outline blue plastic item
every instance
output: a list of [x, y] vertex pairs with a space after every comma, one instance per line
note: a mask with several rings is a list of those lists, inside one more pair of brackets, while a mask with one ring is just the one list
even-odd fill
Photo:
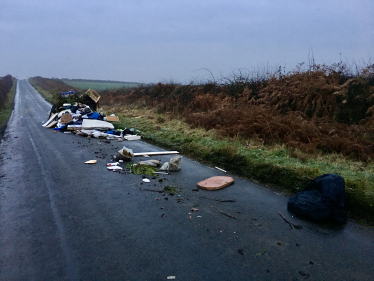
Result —
[[94, 112], [88, 116], [90, 117], [88, 118], [99, 120], [100, 114], [96, 112]]

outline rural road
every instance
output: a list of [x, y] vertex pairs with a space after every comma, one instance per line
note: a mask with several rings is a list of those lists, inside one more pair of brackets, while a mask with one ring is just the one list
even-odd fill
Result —
[[[50, 106], [32, 87], [27, 80], [19, 80], [17, 89], [15, 109], [0, 147], [0, 280], [172, 280], [298, 280], [374, 280], [374, 232], [349, 221], [344, 227], [323, 227], [292, 217], [286, 207], [288, 198], [235, 175], [235, 184], [219, 191], [194, 191], [198, 182], [212, 176], [228, 175], [183, 156], [181, 171], [159, 177], [144, 184], [140, 175], [110, 172], [105, 168], [114, 153], [124, 145], [138, 152], [163, 150], [142, 141], [114, 142], [106, 143], [102, 140], [85, 138], [71, 134], [57, 133], [41, 126], [46, 119]], [[144, 189], [162, 190], [166, 185], [179, 187], [179, 194], [171, 195], [149, 191]], [[293, 229], [280, 217], [279, 211], [294, 224], [302, 225], [302, 229]], [[83, 162], [97, 158], [98, 164], [88, 165]], [[151, 159], [169, 160], [172, 156], [158, 156]], [[198, 212], [191, 212], [191, 208], [197, 208]], [[142, 157], [136, 157], [133, 162], [139, 161]], [[219, 202], [231, 199], [236, 202]], [[225, 216], [221, 211], [233, 217]]]

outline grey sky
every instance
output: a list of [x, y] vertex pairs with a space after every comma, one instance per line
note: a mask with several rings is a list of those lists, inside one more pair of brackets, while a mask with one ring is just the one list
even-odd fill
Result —
[[217, 77], [230, 75], [237, 69], [256, 69], [265, 65], [275, 66], [280, 65], [292, 69], [299, 63], [308, 61], [308, 53], [312, 50], [317, 63], [332, 63], [340, 61], [340, 52], [343, 61], [362, 63], [374, 55], [374, 0], [261, 0], [231, 1], [213, 0], [138, 0], [134, 1], [118, 0], [0, 0], [0, 76], [8, 74], [21, 78], [36, 76], [66, 78], [102, 79], [141, 82], [168, 82], [172, 80], [183, 83], [206, 77], [208, 71], [195, 69], [207, 68]]

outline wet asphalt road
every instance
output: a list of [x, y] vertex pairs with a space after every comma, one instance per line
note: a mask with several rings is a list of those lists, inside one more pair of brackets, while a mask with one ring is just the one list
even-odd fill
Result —
[[[162, 175], [148, 183], [142, 183], [142, 176], [111, 172], [106, 169], [106, 164], [120, 147], [125, 145], [136, 152], [157, 151], [161, 149], [140, 141], [114, 142], [106, 143], [97, 139], [89, 139], [70, 134], [57, 133], [41, 126], [51, 106], [41, 98], [25, 79], [18, 82], [15, 109], [1, 146], [0, 155], [0, 243], [0, 280], [165, 280], [172, 275], [177, 280], [305, 280], [374, 280], [374, 232], [350, 222], [342, 228], [323, 227], [294, 218], [287, 212], [286, 205], [288, 198], [251, 182], [235, 176], [235, 184], [219, 191], [194, 191], [197, 182], [212, 176], [226, 174], [184, 157], [182, 161], [182, 171], [168, 175]], [[162, 190], [166, 185], [179, 187], [180, 193], [173, 196], [143, 189]], [[301, 225], [303, 229], [292, 229], [279, 215], [279, 211], [291, 222]], [[88, 165], [83, 162], [97, 158], [98, 164]], [[166, 161], [172, 156], [158, 156], [151, 158]], [[217, 200], [233, 200], [236, 202], [221, 202]], [[190, 212], [193, 207], [198, 208], [198, 212]], [[136, 157], [135, 162], [146, 158]], [[221, 211], [234, 217], [225, 216]]]

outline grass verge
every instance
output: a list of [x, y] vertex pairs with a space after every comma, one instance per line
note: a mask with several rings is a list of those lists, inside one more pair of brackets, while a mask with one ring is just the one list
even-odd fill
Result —
[[[115, 125], [119, 127], [133, 127], [139, 130], [144, 140], [170, 150], [178, 150], [183, 154], [198, 160], [206, 164], [219, 167], [243, 177], [269, 185], [274, 188], [290, 195], [302, 190], [313, 178], [326, 173], [335, 173], [340, 175], [345, 179], [346, 187], [347, 206], [349, 211], [349, 216], [364, 224], [374, 225], [374, 168], [373, 164], [352, 161], [338, 154], [323, 154], [307, 155], [297, 150], [287, 148], [283, 145], [266, 146], [253, 140], [240, 138], [227, 138], [220, 136], [213, 130], [206, 131], [200, 128], [194, 128], [180, 120], [173, 119], [164, 114], [158, 114], [154, 111], [143, 109], [135, 109], [130, 107], [116, 113], [122, 120]], [[104, 108], [105, 112], [115, 111], [111, 108]]]
[[4, 105], [0, 110], [0, 138], [1, 138], [6, 129], [7, 123], [12, 113], [14, 106], [14, 102], [16, 91], [17, 80], [15, 78], [13, 81], [13, 85], [10, 91], [7, 95], [7, 99]]

